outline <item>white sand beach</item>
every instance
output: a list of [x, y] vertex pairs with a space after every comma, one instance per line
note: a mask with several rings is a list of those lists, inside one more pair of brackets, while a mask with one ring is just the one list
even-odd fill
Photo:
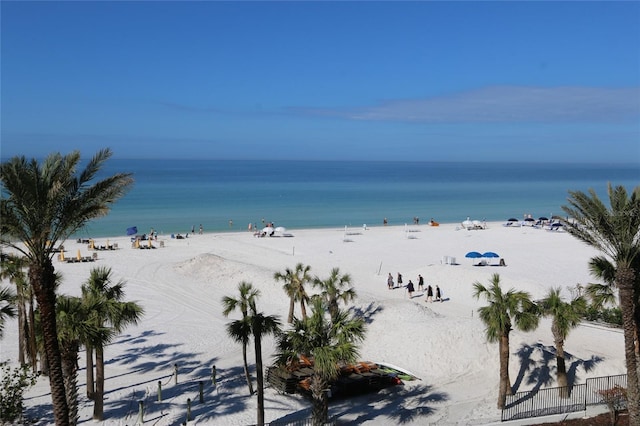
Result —
[[[82, 263], [55, 262], [56, 269], [64, 275], [61, 293], [77, 296], [92, 267], [103, 265], [111, 266], [115, 278], [126, 280], [126, 299], [138, 301], [146, 311], [140, 325], [130, 327], [106, 349], [105, 425], [134, 425], [138, 416], [138, 401], [145, 401], [145, 424], [180, 425], [186, 417], [186, 398], [192, 399], [192, 425], [250, 425], [256, 422], [256, 396], [249, 396], [242, 370], [241, 346], [226, 336], [225, 325], [234, 318], [222, 316], [221, 297], [236, 294], [239, 282], [249, 281], [262, 292], [257, 307], [266, 314], [279, 316], [285, 324], [290, 301], [272, 275], [300, 263], [311, 266], [311, 273], [325, 279], [333, 267], [350, 274], [359, 298], [350, 306], [367, 318], [367, 337], [360, 350], [360, 360], [389, 363], [410, 371], [420, 378], [379, 392], [330, 403], [329, 415], [350, 424], [384, 425], [393, 424], [485, 425], [500, 422], [500, 412], [496, 407], [498, 388], [498, 345], [487, 343], [476, 309], [486, 302], [473, 299], [473, 282], [487, 283], [494, 272], [500, 274], [503, 289], [527, 290], [535, 300], [543, 297], [550, 287], [563, 287], [565, 298], [571, 298], [568, 288], [594, 281], [588, 273], [588, 260], [597, 253], [565, 232], [489, 223], [486, 230], [461, 230], [457, 224], [394, 226], [340, 229], [289, 230], [291, 237], [256, 238], [250, 231], [196, 235], [180, 240], [160, 234], [154, 250], [133, 249], [128, 236], [113, 236], [108, 243], [118, 243], [118, 250], [98, 252], [98, 261]], [[585, 324], [572, 331], [566, 342], [567, 366], [579, 384], [587, 378], [625, 373], [622, 331]], [[541, 386], [554, 386], [555, 359], [544, 354], [554, 346], [549, 320], [543, 320], [536, 332], [511, 332], [510, 377], [518, 392], [539, 386], [540, 371], [548, 371], [552, 379]], [[265, 422], [288, 421], [310, 417], [310, 402], [298, 395], [282, 395], [269, 386], [265, 391]], [[427, 283], [441, 288], [445, 302], [428, 303], [420, 290], [410, 300], [404, 288], [387, 289], [387, 275], [400, 273], [416, 285], [420, 273]], [[43, 416], [37, 424], [52, 424], [48, 381], [44, 378], [26, 395], [27, 414]], [[15, 361], [17, 357], [17, 325], [9, 320], [1, 343], [1, 359]], [[81, 423], [92, 424], [92, 403], [84, 395], [84, 357], [81, 353], [80, 368]], [[507, 266], [473, 266], [478, 261], [464, 257], [471, 251], [498, 253]], [[69, 241], [64, 243], [69, 255], [90, 255], [87, 245]], [[263, 357], [267, 366], [272, 360], [274, 340], [268, 336], [263, 343]], [[218, 386], [214, 390], [209, 379], [212, 365], [216, 365]], [[157, 381], [163, 384], [163, 402], [156, 402]], [[198, 400], [198, 381], [204, 381], [204, 403]], [[172, 375], [177, 363], [179, 372], [177, 386]], [[251, 348], [248, 356], [253, 370], [255, 360]], [[455, 257], [456, 264], [447, 264], [447, 258]], [[524, 363], [519, 354], [530, 353]]]

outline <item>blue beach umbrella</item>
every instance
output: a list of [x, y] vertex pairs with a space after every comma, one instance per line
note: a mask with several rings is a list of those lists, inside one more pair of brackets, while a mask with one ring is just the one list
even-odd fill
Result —
[[482, 254], [483, 259], [484, 258], [496, 258], [500, 257], [497, 253], [493, 252], [486, 252]]
[[138, 227], [134, 226], [126, 229], [127, 236], [137, 234], [137, 228]]
[[467, 258], [480, 258], [484, 256], [480, 253], [476, 251], [471, 251], [473, 252], [469, 252], [464, 256]]

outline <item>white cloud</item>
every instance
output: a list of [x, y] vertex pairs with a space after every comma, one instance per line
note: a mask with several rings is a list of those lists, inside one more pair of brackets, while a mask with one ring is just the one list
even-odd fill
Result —
[[484, 123], [529, 122], [561, 123], [574, 122], [626, 122], [640, 119], [640, 88], [620, 88], [616, 89], [577, 87], [558, 87], [552, 88], [495, 86], [452, 95], [427, 98], [388, 100], [375, 105], [347, 109], [315, 108], [292, 108], [296, 112], [306, 115], [338, 117], [351, 120], [415, 122], [420, 123]]

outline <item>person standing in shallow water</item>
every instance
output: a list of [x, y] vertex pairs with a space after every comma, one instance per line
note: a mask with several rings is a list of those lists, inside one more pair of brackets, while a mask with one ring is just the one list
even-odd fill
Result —
[[387, 279], [388, 289], [393, 289], [394, 285], [393, 277], [390, 272]]

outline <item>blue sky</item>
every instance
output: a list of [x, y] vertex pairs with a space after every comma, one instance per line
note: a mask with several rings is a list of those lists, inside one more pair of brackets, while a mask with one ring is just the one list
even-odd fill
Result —
[[1, 2], [1, 156], [42, 156], [55, 150], [65, 153], [78, 148], [85, 157], [108, 145], [118, 158], [315, 159], [361, 160], [640, 162], [640, 2], [507, 2], [119, 2]]

